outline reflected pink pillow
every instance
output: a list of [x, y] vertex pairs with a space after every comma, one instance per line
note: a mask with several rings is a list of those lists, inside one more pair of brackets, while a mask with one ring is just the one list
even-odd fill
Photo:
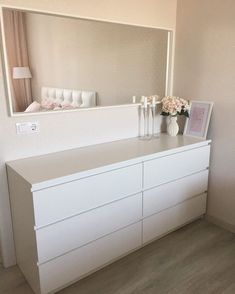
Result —
[[41, 106], [45, 109], [49, 110], [53, 110], [55, 108], [60, 106], [60, 105], [49, 100], [43, 99], [45, 100], [42, 100]]
[[28, 106], [24, 112], [36, 112], [40, 111], [41, 106], [40, 103], [39, 103], [36, 101], [33, 102]]
[[61, 105], [62, 109], [74, 109], [74, 107], [70, 104], [65, 104]]

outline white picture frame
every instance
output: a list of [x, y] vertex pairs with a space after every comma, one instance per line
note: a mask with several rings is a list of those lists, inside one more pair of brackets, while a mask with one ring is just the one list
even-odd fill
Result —
[[213, 106], [213, 102], [207, 101], [193, 100], [190, 102], [190, 106], [189, 117], [186, 121], [183, 134], [186, 136], [195, 137], [203, 139], [206, 139], [211, 115]]

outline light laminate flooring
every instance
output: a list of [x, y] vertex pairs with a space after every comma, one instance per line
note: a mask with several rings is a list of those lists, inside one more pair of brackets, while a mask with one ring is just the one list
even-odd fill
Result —
[[[235, 294], [235, 235], [203, 220], [199, 220], [186, 226], [175, 232], [139, 250], [86, 278], [59, 292], [61, 294], [172, 294]], [[17, 267], [13, 267], [9, 269], [4, 269], [0, 266], [0, 294], [31, 294], [33, 293]]]

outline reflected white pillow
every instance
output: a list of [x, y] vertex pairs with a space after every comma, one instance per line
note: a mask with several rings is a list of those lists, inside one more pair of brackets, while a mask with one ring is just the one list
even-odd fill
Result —
[[82, 93], [83, 92], [74, 90], [72, 93], [72, 101], [71, 105], [73, 108], [77, 108], [81, 106], [80, 105], [82, 104], [82, 99], [81, 97]]
[[82, 105], [81, 103], [80, 107], [90, 107], [95, 106], [95, 99], [94, 92], [91, 92], [86, 91], [82, 92]]
[[36, 112], [40, 111], [41, 106], [40, 103], [39, 103], [36, 101], [33, 102], [28, 106], [24, 112]]

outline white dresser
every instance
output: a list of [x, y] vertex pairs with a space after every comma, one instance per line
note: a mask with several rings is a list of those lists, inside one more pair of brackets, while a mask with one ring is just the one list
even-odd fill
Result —
[[172, 137], [163, 134], [160, 138], [148, 141], [142, 141], [136, 138], [66, 151], [47, 155], [23, 159], [7, 163], [17, 261], [20, 268], [31, 286], [36, 293], [53, 293], [62, 288], [121, 257], [205, 214], [206, 206], [210, 146], [210, 142], [182, 136]]

